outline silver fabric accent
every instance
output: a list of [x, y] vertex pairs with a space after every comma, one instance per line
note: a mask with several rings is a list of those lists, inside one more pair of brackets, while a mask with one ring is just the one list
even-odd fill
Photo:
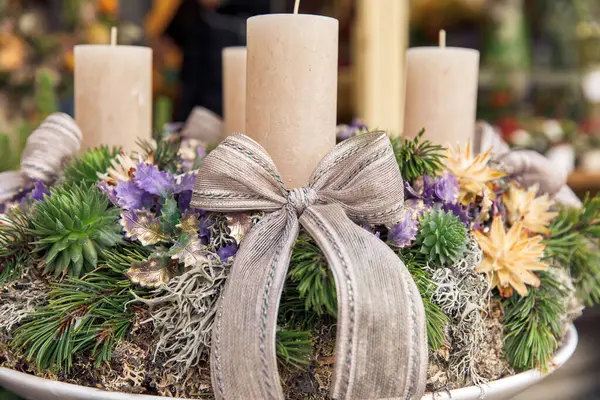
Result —
[[318, 165], [307, 187], [287, 191], [272, 160], [260, 145], [244, 135], [230, 136], [208, 155], [199, 171], [192, 200], [192, 207], [221, 212], [260, 210], [271, 212], [253, 227], [242, 242], [220, 300], [213, 332], [211, 362], [214, 393], [218, 399], [284, 399], [277, 367], [275, 341], [278, 308], [292, 249], [301, 225], [314, 238], [325, 255], [335, 279], [338, 303], [336, 358], [331, 396], [336, 399], [420, 399], [425, 390], [428, 353], [423, 302], [411, 275], [395, 253], [380, 240], [356, 223], [389, 224], [398, 221], [403, 202], [403, 182], [388, 137], [383, 133], [373, 133], [355, 137], [340, 143]]

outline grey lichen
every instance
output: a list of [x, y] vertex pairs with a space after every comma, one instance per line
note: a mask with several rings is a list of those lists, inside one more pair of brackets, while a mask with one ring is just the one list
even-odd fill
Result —
[[438, 356], [446, 359], [448, 364], [447, 373], [449, 382], [456, 382], [462, 385], [471, 383], [480, 384], [486, 381], [478, 369], [477, 356], [480, 351], [486, 332], [485, 320], [491, 289], [489, 281], [485, 276], [475, 271], [482, 259], [482, 252], [474, 238], [469, 234], [466, 250], [463, 257], [448, 267], [431, 269], [432, 279], [434, 283], [432, 301], [439, 305], [447, 316], [451, 319], [447, 333], [447, 345]]
[[4, 330], [8, 332], [15, 327], [29, 314], [36, 310], [40, 305], [46, 301], [49, 291], [48, 285], [39, 280], [33, 280], [25, 279], [23, 280], [14, 282], [0, 289], [0, 331]]

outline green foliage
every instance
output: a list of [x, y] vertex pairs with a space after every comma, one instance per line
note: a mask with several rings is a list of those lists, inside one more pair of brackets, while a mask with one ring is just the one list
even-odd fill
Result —
[[310, 358], [312, 354], [312, 342], [310, 332], [306, 331], [287, 330], [283, 329], [277, 331], [276, 340], [276, 348], [278, 359], [281, 365], [285, 367], [290, 367], [294, 369], [302, 369], [310, 364]]
[[420, 221], [420, 229], [417, 236], [416, 245], [421, 246], [419, 251], [427, 257], [429, 262], [437, 266], [442, 266], [457, 261], [462, 255], [466, 248], [467, 233], [465, 227], [457, 216], [442, 210], [437, 209], [431, 211], [423, 216]]
[[59, 110], [58, 98], [56, 92], [55, 85], [56, 87], [56, 77], [55, 79], [51, 70], [46, 69], [42, 69], [37, 72], [34, 99], [38, 122], [42, 121], [49, 115]]
[[438, 350], [444, 342], [446, 327], [450, 321], [438, 304], [431, 301], [432, 296], [434, 292], [435, 283], [432, 281], [430, 272], [424, 268], [426, 264], [426, 260], [422, 256], [422, 254], [413, 252], [409, 249], [403, 249], [399, 256], [409, 271], [413, 278], [421, 295], [425, 310], [427, 335], [429, 348], [432, 350]]
[[32, 237], [30, 234], [30, 221], [27, 215], [17, 207], [0, 219], [0, 286], [4, 283], [19, 279], [26, 269], [32, 265], [34, 260], [33, 253]]
[[163, 231], [171, 233], [174, 233], [177, 225], [178, 225], [180, 220], [181, 214], [179, 210], [177, 202], [171, 194], [170, 196], [165, 199], [161, 209], [161, 215], [159, 219], [160, 220]]
[[70, 370], [75, 355], [88, 354], [95, 359], [96, 366], [111, 359], [113, 346], [128, 333], [132, 325], [133, 311], [127, 305], [133, 298], [131, 282], [124, 277], [123, 270], [133, 263], [143, 261], [149, 256], [143, 248], [130, 245], [107, 255], [107, 262], [96, 270], [81, 278], [69, 277], [63, 282], [53, 284], [48, 303], [28, 316], [24, 324], [13, 331], [14, 338], [11, 343], [13, 347], [24, 352], [30, 362], [34, 362], [39, 370]]
[[550, 227], [551, 232], [550, 236], [545, 242], [546, 246], [545, 255], [569, 270], [579, 297], [588, 305], [600, 304], [600, 196], [591, 198], [587, 195], [582, 208], [562, 208], [559, 214], [553, 221]]
[[559, 341], [563, 333], [562, 318], [566, 314], [565, 305], [566, 289], [549, 271], [543, 271], [538, 273], [542, 284], [537, 288], [532, 288], [528, 296], [524, 297], [515, 295], [503, 301], [503, 306], [505, 315], [503, 321], [505, 334], [504, 349], [511, 366], [518, 370], [526, 370], [536, 368], [543, 372], [547, 371], [548, 364], [558, 347]]
[[444, 169], [443, 161], [446, 157], [445, 154], [445, 147], [433, 143], [427, 140], [421, 140], [425, 132], [423, 129], [414, 139], [409, 139], [401, 137], [391, 139], [397, 161], [400, 168], [403, 179], [410, 182], [424, 175], [434, 176]]
[[178, 155], [182, 140], [182, 137], [178, 135], [172, 135], [165, 138], [161, 138], [156, 141], [156, 147], [151, 143], [147, 141], [141, 141], [138, 143], [148, 158], [152, 157], [152, 158], [159, 169], [165, 171], [173, 172], [177, 169], [177, 165], [179, 160]]
[[106, 172], [111, 165], [111, 161], [119, 154], [120, 149], [115, 147], [102, 146], [87, 151], [87, 152], [71, 161], [65, 168], [64, 173], [65, 182], [69, 184], [73, 184], [81, 182], [88, 186], [95, 185], [99, 180], [98, 175]]
[[302, 319], [317, 320], [309, 315], [313, 312], [317, 317], [326, 314], [337, 317], [337, 301], [334, 278], [328, 266], [327, 260], [312, 238], [303, 233], [299, 237], [296, 243], [291, 257], [289, 277], [291, 283], [294, 287], [298, 297], [303, 300], [306, 315], [302, 315]]
[[154, 107], [155, 112], [154, 119], [154, 131], [162, 131], [167, 123], [171, 121], [173, 105], [171, 99], [165, 96], [160, 96], [155, 100]]
[[30, 231], [37, 239], [36, 243], [38, 250], [45, 253], [45, 265], [44, 274], [53, 273], [55, 277], [66, 274], [73, 276], [79, 276], [84, 272], [90, 271], [97, 267], [99, 256], [107, 249], [121, 242], [121, 228], [118, 222], [118, 209], [109, 207], [109, 201], [105, 194], [95, 187], [86, 187], [82, 185], [63, 185], [51, 190], [50, 195], [43, 200], [37, 203], [32, 213], [31, 219], [34, 228]]
[[4, 133], [0, 133], [0, 172], [18, 169], [19, 167], [21, 152], [22, 154], [27, 139], [31, 132], [31, 126], [23, 121], [17, 127], [15, 136]]

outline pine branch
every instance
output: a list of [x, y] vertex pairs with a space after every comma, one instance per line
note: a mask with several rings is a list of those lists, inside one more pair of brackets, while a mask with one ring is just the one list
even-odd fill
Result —
[[540, 286], [531, 290], [528, 296], [524, 297], [515, 295], [503, 301], [503, 306], [505, 314], [503, 323], [505, 334], [504, 349], [511, 366], [519, 370], [526, 370], [536, 368], [543, 372], [547, 371], [548, 365], [557, 349], [559, 341], [563, 333], [562, 318], [566, 312], [564, 304], [567, 293], [563, 285], [549, 271], [541, 271], [539, 275], [541, 282]]
[[86, 153], [74, 159], [65, 167], [64, 174], [64, 179], [67, 184], [77, 184], [82, 182], [87, 186], [94, 186], [99, 180], [98, 174], [104, 174], [111, 165], [111, 161], [119, 154], [120, 149], [116, 147], [101, 146], [87, 151]]
[[31, 223], [28, 216], [20, 209], [16, 208], [0, 219], [0, 285], [7, 282], [19, 279], [23, 274], [34, 263], [34, 255], [33, 251], [34, 247], [32, 243], [34, 239], [30, 233]]
[[434, 144], [427, 140], [421, 140], [425, 132], [423, 129], [414, 139], [408, 139], [400, 137], [391, 139], [397, 161], [401, 171], [402, 178], [407, 181], [411, 182], [424, 175], [434, 176], [444, 169], [443, 161], [446, 157], [445, 152], [445, 147], [440, 145]]
[[423, 267], [427, 265], [426, 257], [422, 253], [408, 249], [403, 249], [400, 254], [401, 259], [409, 271], [413, 278], [421, 295], [425, 310], [427, 335], [430, 350], [438, 350], [444, 342], [446, 327], [450, 321], [441, 308], [435, 303], [430, 300], [434, 292], [434, 284], [428, 271]]
[[278, 330], [276, 338], [276, 347], [278, 359], [281, 365], [285, 367], [290, 367], [294, 369], [302, 369], [310, 364], [310, 358], [312, 354], [312, 349], [313, 345], [310, 332], [306, 331], [300, 331], [281, 329], [283, 330]]
[[[34, 361], [40, 370], [69, 370], [73, 363], [73, 358], [79, 354], [89, 353], [97, 365], [110, 359], [114, 345], [129, 332], [133, 318], [133, 311], [125, 305], [133, 299], [131, 282], [124, 277], [123, 272], [125, 268], [133, 263], [141, 261], [148, 257], [148, 252], [140, 247], [128, 245], [106, 256], [108, 261], [101, 267], [81, 278], [69, 277], [63, 283], [53, 283], [48, 304], [28, 316], [25, 323], [13, 331], [14, 337], [11, 345], [25, 353], [30, 361]], [[138, 290], [139, 295], [146, 294]]]
[[178, 135], [171, 135], [171, 136], [158, 140], [155, 148], [151, 142], [141, 140], [138, 144], [146, 155], [149, 158], [153, 159], [155, 164], [157, 165], [160, 170], [172, 172], [176, 170], [179, 160], [178, 154], [182, 141], [182, 136]]
[[586, 305], [600, 304], [600, 196], [590, 198], [588, 194], [585, 199], [582, 209], [564, 207], [550, 225], [551, 234], [545, 242], [546, 246], [545, 253], [546, 257], [554, 260], [569, 270], [576, 288], [579, 297], [583, 299]]

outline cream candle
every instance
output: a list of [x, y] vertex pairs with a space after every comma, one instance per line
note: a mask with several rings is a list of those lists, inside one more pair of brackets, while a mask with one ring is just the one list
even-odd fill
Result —
[[116, 45], [116, 30], [113, 28], [111, 45], [79, 45], [74, 48], [75, 62], [75, 118], [83, 133], [83, 141], [82, 150], [101, 145], [120, 146], [127, 151], [137, 149], [136, 140], [151, 138], [152, 108], [152, 49], [145, 47]]
[[408, 137], [415, 137], [423, 127], [426, 131], [425, 137], [431, 141], [446, 145], [450, 144], [454, 146], [458, 143], [464, 145], [466, 141], [473, 138], [475, 131], [479, 62], [479, 51], [461, 48], [451, 48], [445, 46], [445, 34], [443, 30], [440, 34], [440, 47], [432, 47], [412, 48], [407, 51], [407, 86], [406, 93], [404, 135]]
[[223, 138], [233, 133], [245, 133], [246, 116], [246, 66], [247, 52], [246, 47], [229, 47], [222, 50], [223, 90], [223, 109], [224, 127]]
[[338, 20], [327, 17], [297, 14], [271, 14], [249, 18], [247, 25], [247, 70], [246, 133], [264, 147], [273, 159], [288, 188], [305, 187], [317, 164], [335, 145], [338, 57]]

